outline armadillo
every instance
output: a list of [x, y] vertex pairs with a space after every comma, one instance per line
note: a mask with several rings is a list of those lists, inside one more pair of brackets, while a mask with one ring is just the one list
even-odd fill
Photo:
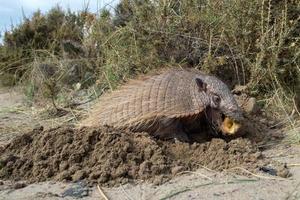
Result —
[[116, 90], [101, 97], [99, 102], [94, 105], [89, 117], [81, 122], [81, 126], [90, 126], [107, 125], [119, 128], [127, 128], [133, 131], [145, 131], [161, 138], [176, 138], [182, 141], [188, 141], [189, 139], [186, 130], [195, 125], [201, 125], [199, 118], [204, 116], [209, 123], [219, 132], [224, 135], [234, 135], [238, 130], [243, 119], [243, 115], [241, 110], [226, 84], [214, 76], [204, 74], [197, 70], [177, 69], [171, 69], [160, 74], [148, 77], [141, 80], [134, 80]]

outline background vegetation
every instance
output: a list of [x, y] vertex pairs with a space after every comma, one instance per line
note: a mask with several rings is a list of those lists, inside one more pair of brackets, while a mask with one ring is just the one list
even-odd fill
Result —
[[249, 94], [258, 98], [261, 105], [265, 107], [272, 116], [279, 117], [285, 116], [294, 127], [300, 124], [292, 121], [293, 117], [299, 117], [300, 99], [300, 0], [226, 0], [122, 0], [112, 11], [103, 9], [97, 13], [90, 13], [87, 8], [78, 13], [63, 10], [59, 7], [55, 7], [47, 13], [35, 12], [31, 17], [23, 19], [23, 23], [13, 28], [5, 33], [3, 45], [0, 46], [0, 77], [3, 85], [23, 84], [28, 97], [32, 100], [47, 98], [51, 99], [54, 106], [71, 101], [76, 91], [85, 90], [92, 99], [108, 89], [113, 89], [122, 82], [139, 74], [163, 67], [184, 67], [197, 68], [216, 75], [226, 82], [230, 87], [237, 85], [246, 85]]

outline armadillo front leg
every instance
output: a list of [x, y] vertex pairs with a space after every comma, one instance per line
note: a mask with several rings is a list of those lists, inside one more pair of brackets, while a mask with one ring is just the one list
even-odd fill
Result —
[[154, 132], [154, 136], [158, 137], [162, 139], [174, 139], [178, 140], [182, 142], [189, 142], [190, 140], [187, 134], [183, 131], [183, 127], [182, 124], [179, 119], [165, 118], [161, 120], [160, 119], [158, 129]]

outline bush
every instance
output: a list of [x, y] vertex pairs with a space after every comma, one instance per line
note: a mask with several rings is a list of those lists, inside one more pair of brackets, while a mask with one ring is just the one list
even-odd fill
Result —
[[[247, 85], [250, 94], [265, 100], [265, 105], [275, 105], [274, 113], [288, 113], [300, 106], [300, 77], [299, 34], [300, 26], [298, 14], [300, 10], [300, 3], [296, 0], [278, 1], [274, 0], [262, 1], [232, 0], [225, 1], [217, 0], [191, 0], [183, 1], [173, 0], [161, 1], [121, 0], [112, 15], [108, 10], [102, 10], [97, 14], [90, 13], [86, 10], [76, 13], [65, 11], [58, 7], [54, 8], [45, 15], [38, 11], [30, 18], [24, 19], [23, 23], [5, 34], [4, 45], [0, 55], [0, 69], [8, 73], [13, 73], [26, 80], [31, 80], [37, 77], [46, 77], [41, 75], [36, 76], [38, 67], [42, 63], [51, 63], [55, 72], [50, 78], [56, 89], [52, 95], [62, 92], [64, 87], [72, 87], [77, 82], [86, 87], [96, 84], [99, 91], [116, 88], [118, 84], [141, 73], [146, 73], [152, 70], [164, 67], [188, 67], [197, 68], [220, 77], [231, 87], [238, 84]], [[49, 84], [49, 77], [37, 81]], [[69, 71], [76, 70], [76, 76]]]

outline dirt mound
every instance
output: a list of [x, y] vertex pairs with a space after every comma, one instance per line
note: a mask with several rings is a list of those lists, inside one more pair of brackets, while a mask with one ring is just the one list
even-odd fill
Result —
[[110, 186], [121, 183], [125, 183], [132, 180], [146, 180], [156, 183], [161, 183], [184, 170], [196, 170], [201, 165], [216, 170], [220, 170], [229, 169], [237, 166], [241, 166], [251, 170], [256, 169], [261, 165], [266, 164], [260, 152], [249, 139], [241, 138], [235, 139], [228, 142], [221, 139], [213, 139], [207, 142], [191, 144], [157, 140], [151, 137], [146, 133], [135, 133], [117, 130], [107, 127], [89, 128], [75, 129], [71, 127], [62, 127], [46, 131], [36, 129], [36, 130], [16, 138], [9, 144], [0, 150], [0, 179], [26, 180], [29, 182], [33, 182], [49, 180], [63, 180], [76, 181], [84, 179], [92, 183], [96, 182], [102, 185]]

